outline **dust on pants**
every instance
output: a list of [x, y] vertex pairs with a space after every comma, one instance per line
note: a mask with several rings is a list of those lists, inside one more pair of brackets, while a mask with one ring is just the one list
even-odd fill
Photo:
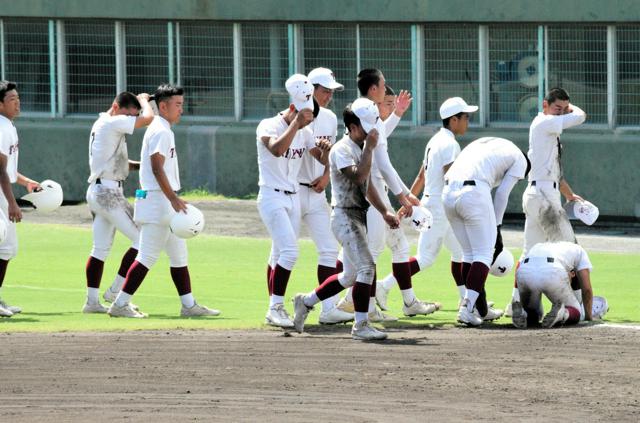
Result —
[[342, 246], [343, 264], [343, 272], [338, 276], [338, 280], [342, 286], [347, 287], [352, 286], [356, 281], [361, 283], [372, 284], [375, 270], [375, 263], [368, 246], [366, 218], [366, 211], [362, 209], [350, 209], [335, 207], [331, 215], [331, 228], [336, 238]]

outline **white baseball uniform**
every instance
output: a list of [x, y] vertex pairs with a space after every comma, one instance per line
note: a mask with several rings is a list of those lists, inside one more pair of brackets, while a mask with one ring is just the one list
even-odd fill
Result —
[[372, 284], [375, 271], [375, 263], [368, 246], [367, 233], [367, 211], [369, 204], [366, 198], [369, 177], [363, 185], [357, 185], [340, 171], [348, 167], [360, 165], [363, 149], [346, 135], [331, 149], [329, 157], [332, 198], [331, 202], [333, 210], [331, 217], [331, 225], [334, 235], [342, 245], [343, 265], [343, 272], [338, 276], [338, 280], [342, 286], [347, 287], [351, 286], [357, 281], [363, 283]]
[[[12, 122], [4, 116], [0, 114], [0, 154], [4, 155], [7, 160], [6, 170], [10, 183], [16, 183], [18, 174], [17, 169], [18, 164], [19, 140], [16, 129]], [[18, 248], [18, 243], [16, 229], [16, 224], [8, 219], [8, 202], [1, 189], [0, 191], [0, 218], [4, 220], [7, 226], [7, 234], [5, 240], [0, 245], [0, 259], [5, 260], [10, 260], [16, 256]]]
[[[300, 204], [301, 217], [307, 226], [318, 253], [318, 265], [334, 268], [338, 254], [338, 244], [331, 230], [330, 223], [330, 212], [324, 191], [318, 194], [309, 184], [324, 174], [325, 166], [320, 163], [310, 154], [305, 154], [302, 159], [302, 164], [298, 178], [300, 185], [298, 192]], [[321, 107], [318, 115], [309, 126], [313, 132], [314, 139], [329, 139], [332, 145], [336, 143], [337, 127], [337, 118], [333, 112], [325, 108]]]
[[135, 128], [136, 117], [122, 115], [112, 116], [107, 113], [101, 113], [92, 128], [89, 143], [89, 160], [90, 170], [89, 185], [86, 196], [87, 203], [93, 215], [93, 247], [90, 255], [101, 261], [105, 261], [111, 249], [116, 229], [132, 240], [132, 247], [138, 249], [139, 230], [133, 220], [133, 208], [124, 196], [123, 191], [123, 184], [129, 173], [128, 155], [126, 141], [126, 134], [132, 134]]
[[186, 241], [176, 236], [170, 231], [169, 224], [172, 217], [175, 212], [169, 200], [161, 190], [152, 170], [151, 163], [151, 156], [158, 153], [164, 157], [163, 171], [166, 175], [172, 190], [177, 192], [181, 189], [177, 154], [174, 135], [169, 122], [160, 116], [156, 116], [145, 132], [141, 151], [140, 178], [141, 191], [147, 195], [136, 195], [134, 219], [136, 223], [140, 224], [140, 239], [139, 252], [136, 260], [149, 269], [155, 264], [162, 250], [165, 250], [169, 258], [171, 267], [185, 267], [188, 263], [188, 257]]
[[[463, 250], [463, 261], [468, 263], [481, 262], [490, 268], [497, 234], [496, 225], [501, 224], [509, 194], [517, 181], [524, 178], [527, 166], [526, 158], [516, 145], [506, 139], [490, 137], [484, 137], [472, 142], [463, 150], [445, 175], [446, 186], [443, 191], [442, 198], [445, 211], [453, 231]], [[498, 187], [492, 203], [491, 189]]]
[[576, 297], [571, 287], [571, 279], [568, 273], [573, 270], [578, 271], [586, 269], [591, 271], [592, 265], [586, 252], [582, 247], [575, 243], [561, 241], [563, 242], [549, 242], [539, 243], [532, 247], [522, 261], [516, 273], [516, 279], [522, 305], [529, 312], [540, 310], [542, 293], [553, 303], [561, 302], [566, 306], [571, 306], [581, 311], [581, 319], [584, 319], [584, 312], [580, 302]]
[[540, 112], [534, 119], [530, 127], [528, 156], [531, 163], [531, 170], [528, 178], [529, 184], [523, 195], [523, 208], [526, 217], [524, 233], [524, 245], [522, 257], [537, 243], [548, 241], [575, 241], [575, 235], [561, 203], [561, 195], [559, 189], [559, 183], [563, 176], [561, 160], [562, 145], [559, 138], [563, 130], [584, 123], [587, 114], [575, 105], [571, 105], [572, 113], [561, 115], [546, 115]]
[[259, 173], [259, 191], [257, 202], [259, 213], [272, 238], [272, 244], [270, 264], [273, 268], [277, 264], [288, 270], [292, 269], [298, 257], [298, 250], [297, 239], [299, 230], [300, 214], [300, 202], [298, 196], [299, 185], [298, 178], [299, 172], [302, 165], [302, 159], [315, 144], [312, 131], [308, 126], [297, 131], [289, 148], [285, 154], [279, 157], [274, 156], [266, 147], [262, 141], [262, 137], [278, 138], [287, 130], [288, 125], [281, 113], [274, 117], [262, 120], [256, 129]]

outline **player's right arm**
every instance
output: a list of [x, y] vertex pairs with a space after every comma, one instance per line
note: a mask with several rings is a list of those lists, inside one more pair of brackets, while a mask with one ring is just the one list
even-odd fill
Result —
[[313, 121], [313, 112], [309, 109], [303, 109], [302, 111], [298, 112], [284, 133], [278, 137], [272, 137], [262, 136], [261, 140], [269, 152], [276, 157], [281, 157], [289, 148], [298, 130], [304, 127]]
[[361, 160], [357, 165], [350, 166], [340, 169], [341, 173], [343, 174], [356, 185], [363, 185], [368, 179], [370, 175], [373, 153], [377, 145], [378, 139], [378, 133], [376, 129], [372, 129], [367, 135], [364, 143]]
[[592, 312], [593, 294], [592, 287], [590, 279], [590, 273], [589, 269], [582, 269], [577, 272], [581, 287], [582, 297], [582, 301], [585, 313], [585, 320], [589, 321], [592, 320]]
[[8, 217], [10, 221], [16, 222], [20, 222], [22, 217], [22, 213], [15, 199], [12, 191], [10, 179], [8, 174], [6, 170], [8, 160], [6, 155], [0, 153], [0, 187], [8, 203]]
[[155, 116], [152, 108], [149, 102], [149, 94], [143, 93], [137, 96], [139, 102], [142, 108], [141, 114], [136, 118], [135, 125], [135, 129], [148, 126], [153, 120]]
[[410, 209], [414, 205], [419, 205], [419, 201], [404, 184], [390, 161], [386, 146], [381, 146], [374, 151], [376, 163], [386, 183], [391, 191], [396, 197], [400, 204]]
[[164, 166], [165, 158], [159, 151], [150, 156], [151, 167], [154, 176], [160, 188], [169, 201], [170, 201], [173, 208], [176, 212], [184, 211], [186, 214], [186, 202], [180, 199], [173, 190], [167, 177], [163, 167]]

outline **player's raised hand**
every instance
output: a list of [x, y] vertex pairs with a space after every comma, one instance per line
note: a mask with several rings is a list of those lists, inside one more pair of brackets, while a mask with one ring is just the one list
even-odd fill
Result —
[[395, 112], [400, 118], [405, 113], [410, 106], [412, 101], [411, 94], [405, 90], [401, 90], [396, 99], [395, 106]]
[[141, 93], [137, 95], [137, 97], [139, 100], [150, 101], [150, 95], [147, 93]]
[[393, 213], [389, 211], [387, 211], [383, 216], [383, 217], [385, 221], [391, 229], [395, 229], [399, 227], [399, 220], [397, 216]]
[[328, 138], [324, 137], [320, 137], [322, 138], [317, 138], [315, 142], [316, 147], [317, 147], [326, 152], [330, 150], [332, 146], [331, 142]]
[[371, 149], [373, 149], [377, 146], [378, 140], [379, 135], [377, 129], [374, 128], [369, 131], [365, 140], [365, 146]]
[[313, 111], [310, 109], [303, 109], [297, 113], [296, 118], [295, 118], [298, 125], [298, 128], [302, 128], [306, 126], [312, 122], [314, 118], [313, 115]]

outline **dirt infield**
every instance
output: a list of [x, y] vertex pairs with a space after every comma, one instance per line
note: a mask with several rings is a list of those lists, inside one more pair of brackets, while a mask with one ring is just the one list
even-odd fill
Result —
[[[351, 341], [348, 326], [325, 327], [311, 326], [308, 333], [297, 335], [269, 329], [253, 331], [171, 331], [108, 333], [0, 334], [0, 415], [3, 421], [130, 421], [134, 422], [215, 421], [315, 421], [327, 422], [412, 421], [640, 421], [640, 329], [595, 325], [549, 330], [522, 331], [490, 324], [478, 330], [447, 325], [387, 329], [391, 339], [379, 344]], [[266, 237], [252, 201], [197, 202], [209, 221], [208, 234]], [[25, 221], [89, 225], [91, 220], [85, 206], [74, 206], [45, 217], [29, 213]], [[585, 235], [599, 251], [640, 251], [638, 237], [613, 237]], [[519, 230], [506, 231], [505, 245], [520, 246]]]

